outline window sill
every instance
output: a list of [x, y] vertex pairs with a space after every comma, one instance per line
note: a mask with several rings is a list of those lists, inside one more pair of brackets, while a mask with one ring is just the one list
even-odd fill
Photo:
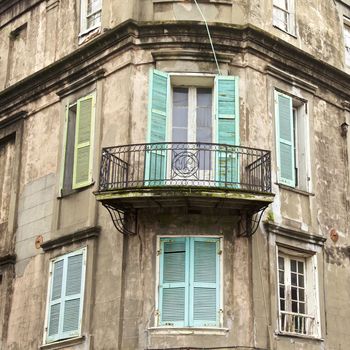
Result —
[[273, 27], [281, 31], [286, 34], [287, 34], [295, 39], [297, 39], [297, 37], [295, 33], [289, 32], [281, 28], [276, 25], [273, 25]]
[[84, 339], [85, 341], [85, 336], [81, 336], [77, 337], [63, 340], [59, 340], [54, 342], [42, 345], [38, 348], [41, 350], [50, 350], [61, 349], [66, 347], [75, 345], [83, 343]]
[[87, 42], [95, 37], [101, 33], [101, 25], [95, 27], [93, 27], [86, 30], [78, 34], [78, 44], [81, 45]]
[[159, 326], [161, 327], [151, 327], [147, 329], [153, 334], [162, 335], [226, 335], [229, 330], [228, 328], [210, 327], [163, 327]]
[[300, 334], [290, 333], [278, 331], [276, 331], [275, 334], [277, 336], [292, 338], [310, 339], [309, 340], [324, 342], [324, 338], [320, 338], [320, 337], [306, 335]]
[[[214, 3], [218, 4], [219, 3], [232, 5], [232, 0], [196, 0], [199, 2], [197, 3], [202, 3], [207, 4]], [[152, 0], [153, 3], [185, 3], [189, 1], [183, 0]]]
[[280, 183], [276, 183], [279, 187], [279, 188], [294, 192], [305, 196], [315, 196], [315, 194], [310, 192], [306, 191], [296, 188], [285, 185]]
[[65, 190], [61, 190], [61, 192], [57, 197], [57, 199], [60, 199], [65, 198], [80, 192], [83, 191], [92, 186], [95, 184], [95, 181], [92, 181], [92, 182], [82, 187], [75, 189]]

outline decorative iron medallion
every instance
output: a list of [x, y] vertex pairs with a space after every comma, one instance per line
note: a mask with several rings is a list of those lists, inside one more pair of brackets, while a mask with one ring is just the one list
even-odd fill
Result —
[[194, 152], [183, 151], [179, 152], [179, 154], [176, 150], [174, 153], [172, 164], [172, 169], [175, 175], [175, 176], [186, 177], [184, 178], [194, 176], [197, 172], [199, 168], [199, 165], [198, 152], [194, 153]]

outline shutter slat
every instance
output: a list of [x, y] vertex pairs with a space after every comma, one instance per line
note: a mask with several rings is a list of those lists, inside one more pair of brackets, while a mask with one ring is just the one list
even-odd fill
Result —
[[82, 270], [83, 260], [83, 256], [84, 255], [80, 254], [79, 255], [75, 255], [68, 258], [67, 276], [66, 291], [66, 296], [75, 295], [73, 294], [78, 294], [81, 292]]
[[186, 258], [188, 243], [186, 238], [178, 238], [174, 239], [165, 239], [161, 240], [161, 251], [162, 253], [160, 261], [160, 325], [166, 325], [184, 326], [186, 321], [186, 311], [188, 287], [187, 285]]
[[[149, 121], [149, 142], [153, 143], [166, 142], [166, 132], [168, 116], [168, 74], [153, 69], [150, 74], [149, 101], [149, 111], [148, 115]], [[146, 185], [153, 186], [157, 186], [162, 185], [166, 175], [166, 151], [161, 149], [161, 146], [157, 146], [155, 150], [147, 151], [145, 163], [146, 173]]]
[[193, 326], [199, 326], [218, 325], [219, 292], [219, 265], [218, 258], [218, 240], [209, 240], [198, 238], [192, 238], [193, 255], [192, 259], [193, 279], [193, 293], [193, 312], [192, 310]]
[[59, 325], [60, 311], [61, 303], [53, 305], [50, 308], [50, 313], [49, 326], [48, 335], [51, 337], [57, 335], [58, 335]]
[[289, 186], [295, 187], [294, 158], [293, 117], [292, 98], [276, 91], [275, 93], [276, 107], [276, 111], [277, 147], [278, 155], [277, 155], [279, 170], [279, 180], [280, 182]]
[[77, 120], [75, 140], [74, 165], [73, 180], [73, 188], [76, 189], [87, 185], [91, 183], [91, 165], [92, 167], [91, 150], [92, 144], [94, 117], [93, 119], [94, 111], [93, 112], [94, 104], [94, 97], [91, 95], [77, 101]]
[[71, 336], [72, 334], [73, 333], [78, 333], [79, 327], [80, 304], [80, 298], [77, 299], [67, 300], [66, 300], [64, 305], [64, 313], [63, 328], [63, 332], [69, 332]]
[[[239, 132], [238, 83], [238, 78], [231, 76], [216, 76], [216, 88], [217, 128], [218, 140], [216, 141], [220, 144], [239, 145]], [[221, 148], [224, 150], [218, 154], [217, 161], [217, 177], [219, 186], [232, 187], [237, 188], [239, 181], [239, 155], [229, 149]]]

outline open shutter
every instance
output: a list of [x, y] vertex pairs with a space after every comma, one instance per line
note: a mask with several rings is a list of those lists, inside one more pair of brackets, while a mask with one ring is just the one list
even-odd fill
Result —
[[292, 98], [279, 92], [275, 91], [275, 109], [276, 127], [277, 149], [277, 163], [279, 171], [279, 182], [286, 185], [294, 187], [295, 185], [295, 176], [294, 153], [293, 121]]
[[[216, 113], [217, 125], [217, 141], [219, 144], [232, 145], [239, 145], [239, 107], [238, 84], [238, 77], [228, 76], [217, 76], [215, 80]], [[221, 146], [218, 156], [217, 169], [217, 174], [218, 186], [231, 187], [238, 187], [239, 179], [239, 158], [235, 148], [228, 146]]]
[[149, 121], [148, 139], [150, 143], [154, 144], [148, 147], [146, 159], [146, 185], [153, 186], [162, 185], [166, 175], [166, 146], [161, 144], [156, 144], [166, 142], [168, 111], [168, 103], [169, 83], [168, 74], [157, 70], [152, 70], [150, 74], [149, 101], [149, 111], [148, 115]]
[[220, 298], [219, 281], [220, 276], [219, 269], [219, 239], [199, 238], [191, 238], [191, 247], [190, 282], [190, 304], [191, 308], [190, 313], [190, 322], [194, 327], [209, 326], [219, 326], [219, 302]]
[[84, 258], [83, 251], [79, 252], [81, 253], [68, 256], [66, 262], [67, 266], [66, 281], [64, 288], [64, 300], [63, 313], [62, 334], [62, 338], [67, 338], [79, 335], [80, 331], [81, 315], [83, 295], [82, 296], [83, 286], [84, 264]]
[[75, 140], [74, 162], [73, 181], [73, 189], [80, 188], [89, 185], [92, 181], [92, 145], [94, 126], [94, 108], [95, 110], [94, 96], [90, 95], [78, 100], [77, 103], [77, 110]]
[[48, 323], [47, 338], [47, 342], [51, 342], [59, 339], [59, 331], [61, 311], [62, 292], [63, 278], [64, 264], [64, 260], [62, 259], [53, 263], [51, 274], [50, 294], [49, 303]]
[[188, 271], [187, 266], [189, 246], [188, 238], [175, 238], [171, 239], [161, 239], [161, 246], [160, 269], [159, 300], [160, 325], [168, 325], [182, 327], [188, 325], [188, 312], [187, 308], [188, 302]]

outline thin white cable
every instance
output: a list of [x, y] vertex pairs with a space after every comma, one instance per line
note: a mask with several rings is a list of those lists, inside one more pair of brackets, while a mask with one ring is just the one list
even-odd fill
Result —
[[221, 72], [218, 63], [215, 51], [212, 40], [208, 25], [206, 20], [197, 2], [197, 0], [194, 0], [194, 1], [201, 16], [205, 24], [207, 31], [208, 35], [212, 50], [213, 54], [216, 64], [219, 75], [221, 75]]

